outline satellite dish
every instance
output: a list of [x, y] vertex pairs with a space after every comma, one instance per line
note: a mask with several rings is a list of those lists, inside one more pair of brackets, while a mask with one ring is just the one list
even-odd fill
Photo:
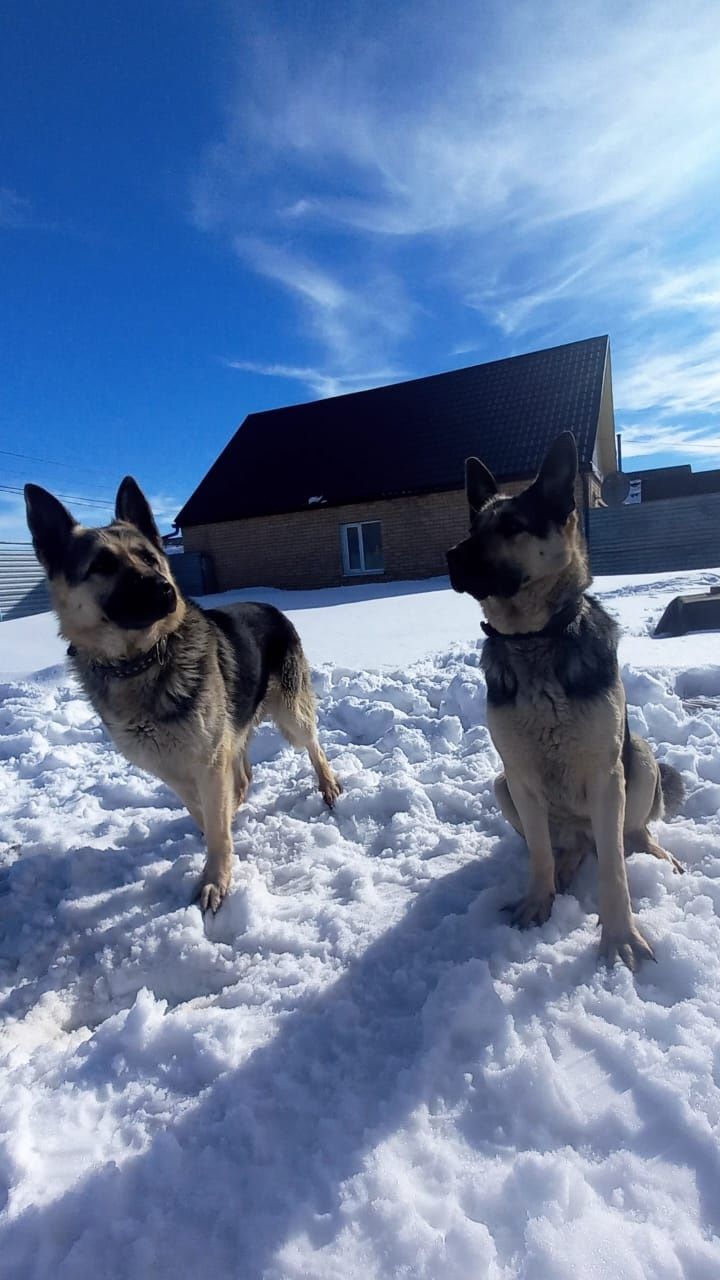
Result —
[[628, 475], [622, 472], [614, 471], [605, 476], [601, 488], [601, 495], [604, 502], [610, 507], [622, 505], [627, 497], [630, 489], [630, 479]]

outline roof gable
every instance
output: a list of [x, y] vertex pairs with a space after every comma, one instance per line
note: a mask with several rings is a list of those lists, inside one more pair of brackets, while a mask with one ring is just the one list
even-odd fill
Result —
[[465, 456], [477, 454], [501, 480], [534, 474], [551, 440], [564, 429], [575, 432], [582, 469], [591, 467], [609, 346], [606, 336], [360, 392], [249, 415], [180, 512], [176, 523], [187, 526], [311, 508], [320, 499], [329, 506], [408, 494], [461, 488]]

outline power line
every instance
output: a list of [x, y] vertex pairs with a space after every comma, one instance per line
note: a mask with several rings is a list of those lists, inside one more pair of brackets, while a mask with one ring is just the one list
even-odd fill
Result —
[[[0, 459], [0, 473], [5, 481], [10, 484], [17, 483], [25, 484], [27, 476], [27, 468], [9, 465]], [[107, 492], [103, 492], [105, 501], [110, 504], [114, 503], [114, 491], [108, 486]], [[51, 479], [46, 482], [44, 479], [33, 480], [33, 482], [49, 487], [53, 486], [55, 482]], [[40, 474], [42, 477], [42, 470]]]
[[68, 463], [49, 459], [23, 453], [0, 449], [0, 455], [13, 457], [27, 461], [31, 461], [88, 473], [98, 475], [105, 474], [99, 469], [78, 466], [74, 463]]
[[[76, 495], [70, 495], [59, 493], [54, 496], [67, 501], [96, 510], [102, 511], [111, 510], [112, 506], [107, 499], [97, 500], [93, 498], [83, 497]], [[23, 488], [18, 486], [12, 486], [0, 484], [0, 492], [4, 492], [22, 496], [24, 492]]]

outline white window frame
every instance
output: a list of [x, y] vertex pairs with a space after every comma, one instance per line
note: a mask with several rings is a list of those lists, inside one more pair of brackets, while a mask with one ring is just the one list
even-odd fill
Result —
[[[381, 548], [382, 546], [382, 520], [367, 520], [365, 521], [350, 522], [340, 526], [340, 535], [343, 572], [343, 576], [361, 576], [381, 574], [385, 572], [384, 563], [384, 547], [383, 551], [383, 563], [381, 568], [365, 568], [365, 561], [364, 540], [362, 530], [364, 525], [379, 524], [381, 531]], [[348, 529], [357, 529], [360, 558], [362, 567], [355, 569], [351, 568], [348, 548], [347, 533]]]

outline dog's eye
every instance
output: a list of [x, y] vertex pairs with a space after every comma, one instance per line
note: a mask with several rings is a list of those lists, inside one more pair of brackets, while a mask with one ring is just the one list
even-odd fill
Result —
[[508, 515], [503, 517], [501, 524], [501, 531], [503, 536], [512, 537], [526, 530], [526, 527], [520, 519], [512, 515]]
[[95, 556], [91, 562], [88, 569], [88, 575], [97, 574], [108, 576], [116, 572], [117, 566], [117, 559], [113, 552], [106, 548], [102, 548]]
[[144, 549], [139, 552], [139, 558], [147, 565], [153, 568], [157, 568], [157, 561], [155, 556], [149, 551]]

